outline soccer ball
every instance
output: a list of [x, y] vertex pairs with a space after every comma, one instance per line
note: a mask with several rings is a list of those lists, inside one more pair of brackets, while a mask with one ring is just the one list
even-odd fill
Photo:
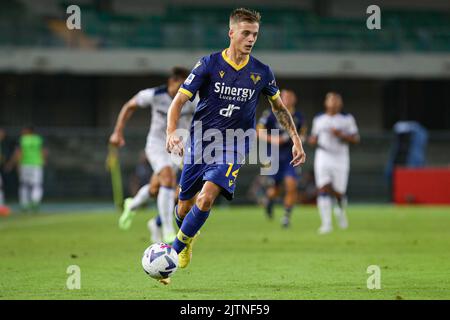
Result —
[[177, 269], [178, 263], [178, 256], [175, 250], [170, 246], [164, 243], [155, 243], [148, 247], [144, 252], [142, 259], [142, 266], [146, 274], [155, 279], [162, 279], [170, 277]]

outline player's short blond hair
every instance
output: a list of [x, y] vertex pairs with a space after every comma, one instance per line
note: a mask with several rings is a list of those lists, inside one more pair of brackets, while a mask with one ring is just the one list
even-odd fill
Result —
[[237, 8], [232, 11], [230, 15], [230, 25], [233, 24], [241, 22], [260, 23], [261, 19], [261, 14], [258, 12], [254, 10], [245, 8]]

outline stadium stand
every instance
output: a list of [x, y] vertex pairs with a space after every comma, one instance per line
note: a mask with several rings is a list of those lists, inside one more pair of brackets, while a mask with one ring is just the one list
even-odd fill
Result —
[[[221, 48], [225, 45], [222, 26], [227, 23], [226, 18], [232, 6], [215, 6], [205, 7], [182, 5], [168, 5], [153, 13], [116, 12], [110, 7], [102, 8], [90, 1], [82, 1], [81, 5], [83, 26], [81, 35], [69, 35], [68, 30], [57, 26], [65, 23], [67, 15], [65, 10], [69, 4], [65, 1], [47, 1], [49, 6], [41, 6], [39, 10], [29, 1], [8, 0], [7, 10], [1, 12], [2, 24], [15, 24], [14, 33], [0, 32], [0, 46], [54, 46], [114, 48], [172, 48], [213, 49]], [[351, 17], [320, 15], [313, 11], [301, 8], [296, 9], [270, 6], [256, 7], [262, 14], [265, 28], [259, 39], [259, 48], [267, 50], [325, 51], [394, 52], [400, 51], [441, 52], [450, 51], [450, 12], [444, 11], [391, 9], [383, 10], [383, 33], [372, 32], [365, 27], [365, 16]], [[67, 39], [75, 36], [75, 40]]]

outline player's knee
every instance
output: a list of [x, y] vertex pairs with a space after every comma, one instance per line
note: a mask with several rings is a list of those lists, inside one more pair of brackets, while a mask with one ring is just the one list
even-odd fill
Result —
[[286, 187], [286, 192], [290, 194], [295, 194], [296, 190], [297, 190], [297, 186], [295, 182], [288, 182], [287, 184], [286, 182], [285, 189]]
[[295, 199], [297, 196], [297, 191], [294, 187], [293, 189], [288, 189], [286, 192], [286, 197], [289, 199]]
[[191, 209], [193, 205], [194, 204], [189, 201], [183, 201], [179, 200], [177, 206], [177, 213], [179, 217], [183, 219]]
[[267, 190], [267, 197], [271, 199], [275, 198], [276, 196], [277, 198], [278, 192], [278, 188], [276, 187], [272, 187]]
[[156, 185], [150, 185], [149, 188], [149, 193], [152, 198], [156, 198], [158, 194], [159, 189], [159, 185], [155, 184]]
[[327, 194], [331, 193], [331, 187], [328, 185], [326, 185], [318, 189], [319, 194]]
[[334, 194], [334, 195], [338, 201], [342, 200], [342, 199], [344, 195], [341, 193], [335, 191]]
[[170, 187], [171, 185], [171, 181], [170, 176], [164, 175], [160, 175], [160, 185], [164, 187]]
[[174, 187], [175, 185], [175, 177], [173, 171], [170, 167], [165, 167], [159, 174], [159, 181], [161, 185], [161, 186], [168, 187]]
[[210, 210], [214, 202], [215, 198], [215, 197], [213, 194], [205, 192], [203, 192], [199, 194], [199, 195], [196, 202], [198, 208], [203, 211], [206, 211]]

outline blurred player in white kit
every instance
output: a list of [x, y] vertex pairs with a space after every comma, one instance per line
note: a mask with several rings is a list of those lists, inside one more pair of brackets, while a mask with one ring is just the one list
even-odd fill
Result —
[[[151, 196], [157, 197], [158, 216], [148, 221], [148, 227], [151, 233], [152, 242], [171, 242], [175, 236], [172, 216], [175, 203], [176, 174], [179, 167], [174, 161], [175, 159], [165, 149], [166, 138], [167, 112], [169, 107], [180, 86], [184, 82], [190, 71], [181, 67], [174, 67], [166, 85], [147, 89], [141, 90], [123, 106], [117, 120], [115, 128], [110, 138], [110, 143], [121, 148], [125, 143], [123, 132], [126, 123], [137, 108], [152, 108], [151, 122], [145, 149], [146, 156], [153, 170], [153, 175], [150, 180], [149, 184], [144, 185], [133, 198], [125, 199], [124, 210], [119, 220], [119, 228], [128, 229], [131, 225], [132, 220], [135, 215], [135, 210], [148, 201]], [[184, 108], [179, 121], [179, 128], [189, 129], [196, 102], [188, 102], [187, 108]]]
[[347, 204], [346, 193], [350, 167], [349, 150], [349, 144], [357, 144], [360, 140], [355, 119], [351, 114], [341, 112], [343, 105], [343, 101], [341, 95], [335, 92], [328, 92], [324, 100], [325, 112], [316, 116], [313, 120], [311, 136], [309, 138], [309, 143], [316, 147], [314, 166], [316, 184], [318, 191], [317, 204], [321, 219], [321, 225], [318, 231], [319, 234], [329, 233], [333, 230], [332, 223], [332, 212], [334, 206], [334, 213], [337, 219], [339, 226], [345, 230], [348, 226], [348, 220], [346, 214], [346, 208]]

